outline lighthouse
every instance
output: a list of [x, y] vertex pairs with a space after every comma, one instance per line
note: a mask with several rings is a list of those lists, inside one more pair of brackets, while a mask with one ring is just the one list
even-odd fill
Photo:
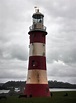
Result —
[[49, 87], [48, 84], [47, 75], [46, 60], [46, 34], [47, 36], [46, 27], [44, 25], [44, 15], [41, 13], [40, 13], [38, 8], [36, 8], [35, 12], [32, 16], [33, 21], [32, 26], [29, 27], [29, 33], [28, 31], [30, 43], [29, 46], [29, 59], [28, 68], [28, 72], [27, 77], [26, 84], [25, 88], [24, 93], [27, 97], [49, 97], [50, 95]]

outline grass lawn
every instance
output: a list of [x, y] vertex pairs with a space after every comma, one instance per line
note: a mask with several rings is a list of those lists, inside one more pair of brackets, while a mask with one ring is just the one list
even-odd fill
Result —
[[63, 95], [67, 93], [65, 92], [52, 92], [53, 96], [51, 97], [49, 97], [45, 98], [47, 97], [43, 98], [45, 97], [40, 98], [42, 97], [38, 98], [18, 98], [18, 96], [10, 96], [6, 98], [8, 99], [0, 99], [0, 103], [76, 103], [76, 91], [68, 91], [67, 94], [68, 92], [68, 96], [65, 96]]

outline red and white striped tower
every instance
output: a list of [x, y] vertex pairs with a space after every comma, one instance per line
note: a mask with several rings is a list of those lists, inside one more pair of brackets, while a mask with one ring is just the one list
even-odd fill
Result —
[[43, 21], [44, 15], [39, 12], [39, 9], [36, 9], [36, 11], [33, 15], [32, 17], [33, 19], [33, 24], [30, 28], [30, 30], [28, 34], [29, 34], [30, 39], [30, 43], [29, 47], [30, 49], [29, 58], [28, 73], [26, 84], [24, 94], [28, 96], [37, 97], [49, 97], [50, 95], [48, 83], [47, 78], [46, 63], [45, 47], [46, 43], [46, 34], [47, 36], [46, 28], [43, 24]]

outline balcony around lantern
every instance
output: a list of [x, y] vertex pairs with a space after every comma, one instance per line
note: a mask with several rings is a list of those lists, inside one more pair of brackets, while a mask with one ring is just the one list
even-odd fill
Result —
[[40, 23], [36, 23], [38, 24], [33, 24], [33, 25], [29, 27], [30, 31], [37, 30], [41, 31], [45, 31], [46, 33], [46, 27]]

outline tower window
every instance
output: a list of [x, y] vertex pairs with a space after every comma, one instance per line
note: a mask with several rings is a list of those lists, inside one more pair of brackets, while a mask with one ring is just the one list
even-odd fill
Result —
[[33, 68], [35, 65], [35, 61], [33, 59], [32, 64]]
[[37, 66], [37, 61], [33, 60], [32, 63], [33, 68], [34, 67]]

